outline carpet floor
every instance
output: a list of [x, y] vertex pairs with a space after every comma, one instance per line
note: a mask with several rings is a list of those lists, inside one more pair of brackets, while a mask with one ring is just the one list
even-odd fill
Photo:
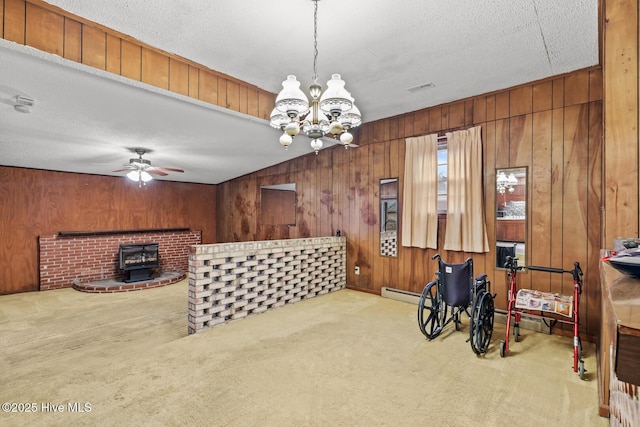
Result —
[[475, 426], [607, 426], [610, 420], [598, 416], [595, 345], [584, 342], [585, 382], [573, 370], [572, 339], [521, 330], [521, 342], [510, 341], [511, 352], [505, 359], [499, 356], [499, 341], [504, 338], [504, 326], [496, 323], [489, 353], [477, 358], [467, 342], [468, 318], [458, 333], [451, 324], [438, 339], [427, 341], [418, 329], [415, 305], [350, 290], [342, 290], [206, 330], [194, 335], [187, 335], [187, 280], [161, 288], [117, 294], [87, 294], [70, 289], [0, 296], [0, 402], [7, 402], [0, 413], [0, 426], [98, 425], [135, 426]]

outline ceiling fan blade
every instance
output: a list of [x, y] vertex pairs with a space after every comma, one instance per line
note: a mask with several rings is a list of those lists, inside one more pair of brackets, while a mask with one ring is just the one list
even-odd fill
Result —
[[184, 170], [176, 168], [158, 167], [152, 167], [147, 170], [153, 170], [167, 172], [176, 172], [183, 173], [184, 171]]
[[157, 168], [149, 168], [145, 171], [148, 172], [150, 174], [152, 174], [160, 176], [166, 176], [169, 174], [162, 171], [156, 169], [159, 169]]
[[135, 168], [130, 167], [126, 167], [121, 169], [115, 170], [112, 172], [121, 172], [131, 170], [135, 170]]

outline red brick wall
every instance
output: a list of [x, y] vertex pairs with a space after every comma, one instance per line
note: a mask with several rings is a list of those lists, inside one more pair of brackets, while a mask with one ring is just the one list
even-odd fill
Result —
[[158, 243], [159, 247], [160, 264], [158, 271], [163, 272], [180, 270], [186, 272], [188, 268], [189, 247], [194, 245], [201, 244], [201, 231], [155, 231], [135, 233], [80, 236], [68, 236], [52, 235], [39, 237], [39, 274], [40, 290], [47, 290], [71, 287], [74, 282], [83, 283], [106, 279], [123, 279], [123, 274], [118, 267], [118, 252], [120, 244]]

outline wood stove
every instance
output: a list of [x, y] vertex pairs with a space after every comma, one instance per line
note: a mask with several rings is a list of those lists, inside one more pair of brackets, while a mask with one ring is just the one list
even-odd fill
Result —
[[159, 255], [158, 251], [159, 243], [145, 243], [143, 244], [128, 244], [119, 246], [119, 268], [125, 272], [125, 283], [137, 282], [151, 279], [151, 274], [150, 270], [159, 267]]

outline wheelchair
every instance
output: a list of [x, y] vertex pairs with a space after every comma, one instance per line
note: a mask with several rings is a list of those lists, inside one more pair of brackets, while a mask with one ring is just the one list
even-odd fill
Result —
[[463, 264], [446, 264], [437, 253], [431, 258], [438, 261], [438, 269], [436, 273], [436, 279], [426, 284], [419, 300], [418, 313], [418, 322], [421, 331], [430, 341], [440, 335], [446, 325], [453, 321], [456, 331], [460, 330], [462, 313], [466, 313], [470, 320], [468, 341], [475, 354], [480, 355], [487, 352], [492, 337], [494, 318], [494, 299], [495, 295], [491, 295], [490, 284], [486, 274], [480, 274], [474, 280], [473, 273], [473, 261], [470, 257]]

